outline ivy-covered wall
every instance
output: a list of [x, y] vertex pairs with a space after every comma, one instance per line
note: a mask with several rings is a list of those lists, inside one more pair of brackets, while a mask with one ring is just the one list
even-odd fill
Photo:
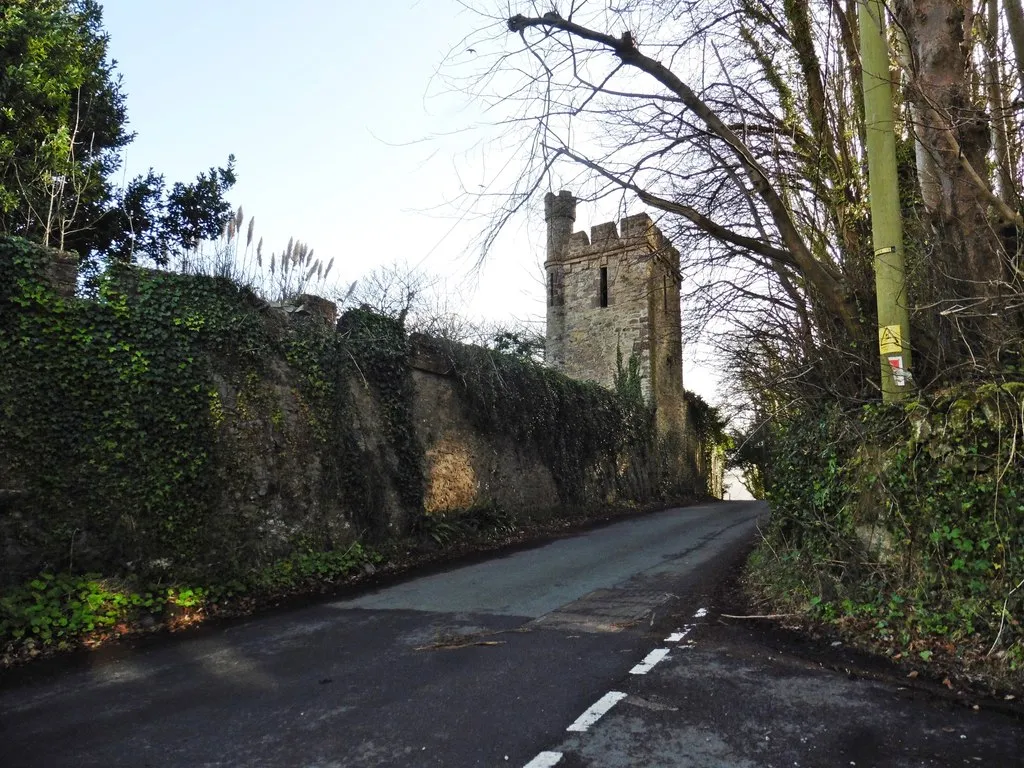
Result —
[[[421, 470], [405, 404], [411, 382], [404, 360], [404, 334], [380, 319], [356, 314], [340, 333], [317, 319], [293, 320], [227, 280], [129, 269], [114, 270], [105, 277], [94, 300], [63, 299], [50, 290], [48, 254], [21, 240], [0, 242], [0, 487], [5, 491], [0, 514], [0, 582], [12, 585], [37, 570], [132, 573], [146, 579], [228, 578], [260, 567], [294, 551], [329, 551], [356, 538], [406, 526], [420, 506]], [[355, 370], [378, 406], [372, 413], [359, 412], [350, 384]]]
[[804, 610], [855, 629], [895, 656], [908, 655], [925, 660], [945, 653], [969, 662], [1006, 662], [1009, 668], [1024, 671], [1024, 465], [1021, 448], [1024, 437], [1024, 382], [1005, 381], [944, 391], [901, 406], [872, 405], [851, 413], [834, 405], [805, 409], [774, 425], [763, 438], [760, 467], [772, 515], [765, 542], [753, 559], [753, 577], [782, 610]]
[[652, 411], [639, 400], [630, 400], [592, 382], [577, 382], [541, 365], [479, 347], [448, 343], [419, 337], [415, 341], [420, 434], [428, 457], [428, 512], [461, 506], [468, 500], [475, 505], [496, 503], [521, 513], [532, 509], [588, 509], [597, 512], [612, 506], [633, 506], [658, 499], [694, 496], [698, 484], [692, 473], [669, 475], [663, 468], [679, 464], [657, 441]]
[[649, 411], [597, 386], [575, 382], [534, 363], [484, 349], [408, 339], [399, 323], [363, 310], [349, 311], [336, 323], [322, 300], [302, 296], [293, 311], [272, 307], [228, 280], [121, 267], [107, 273], [93, 299], [67, 297], [54, 277], [54, 254], [17, 238], [0, 240], [0, 644], [15, 637], [67, 638], [139, 610], [159, 609], [184, 589], [192, 602], [198, 590], [268, 590], [333, 576], [359, 561], [351, 555], [410, 533], [429, 515], [499, 507], [507, 520], [535, 512], [591, 514], [693, 492], [696, 478], [665, 474]]

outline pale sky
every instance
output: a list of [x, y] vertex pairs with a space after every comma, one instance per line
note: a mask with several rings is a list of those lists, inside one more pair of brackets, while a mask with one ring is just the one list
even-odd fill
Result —
[[[192, 180], [196, 174], [235, 155], [239, 180], [229, 199], [256, 219], [256, 235], [265, 237], [268, 248], [280, 250], [292, 235], [310, 245], [325, 260], [333, 256], [339, 282], [348, 283], [377, 266], [403, 261], [445, 278], [467, 316], [494, 320], [541, 319], [544, 313], [543, 262], [544, 221], [536, 209], [510, 225], [479, 272], [473, 269], [480, 251], [472, 247], [487, 225], [482, 218], [460, 214], [460, 193], [492, 183], [501, 161], [480, 144], [487, 115], [463, 95], [446, 91], [434, 75], [449, 51], [481, 25], [480, 18], [464, 10], [456, 0], [379, 0], [362, 4], [346, 0], [295, 0], [273, 3], [262, 0], [103, 0], [105, 27], [110, 34], [110, 51], [124, 80], [131, 129], [138, 134], [124, 156], [127, 179], [152, 167], [170, 182]], [[684, 354], [685, 386], [718, 403], [714, 373]], [[612, 217], [615, 211], [588, 211], [581, 205], [575, 226], [581, 230]]]

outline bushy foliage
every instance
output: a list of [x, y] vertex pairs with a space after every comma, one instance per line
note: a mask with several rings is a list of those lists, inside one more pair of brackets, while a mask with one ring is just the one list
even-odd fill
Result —
[[233, 156], [226, 165], [199, 174], [193, 182], [167, 184], [163, 176], [151, 169], [119, 190], [114, 180], [121, 162], [120, 153], [135, 137], [128, 130], [126, 99], [113, 61], [108, 58], [108, 37], [102, 25], [102, 6], [95, 0], [7, 0], [0, 10], [0, 233], [18, 236], [77, 253], [87, 266], [96, 267], [100, 261], [134, 262], [144, 256], [160, 265], [204, 241], [218, 236], [232, 214], [224, 196], [235, 182]]
[[502, 540], [515, 534], [518, 528], [515, 516], [492, 502], [472, 506], [468, 509], [445, 513], [435, 513], [423, 515], [416, 523], [415, 530], [421, 536], [440, 547], [446, 547], [460, 541]]
[[107, 41], [102, 29], [100, 5], [94, 0], [30, 0], [14, 0], [3, 4], [0, 16], [0, 122], [0, 232], [22, 234], [45, 233], [77, 205], [83, 220], [95, 220], [109, 194], [105, 179], [117, 166], [117, 151], [132, 140], [126, 129], [125, 98], [107, 55]]
[[[0, 563], [0, 643], [36, 646], [62, 642], [161, 612], [166, 605], [199, 608], [239, 590], [266, 595], [336, 579], [366, 559], [353, 536], [381, 534], [387, 527], [381, 488], [391, 482], [414, 512], [422, 506], [422, 472], [414, 444], [406, 339], [400, 325], [371, 315], [347, 322], [345, 335], [320, 322], [288, 322], [243, 288], [223, 278], [188, 276], [122, 266], [107, 270], [95, 299], [62, 298], [50, 287], [53, 253], [19, 238], [0, 238], [0, 489], [17, 492], [0, 521], [0, 546], [13, 556]], [[286, 528], [273, 548], [262, 545], [252, 523], [224, 500], [232, 490], [231, 463], [252, 434], [284, 439], [279, 401], [267, 384], [286, 360], [294, 397], [316, 443], [305, 458], [314, 464], [322, 507], [350, 516], [355, 529], [341, 540], [331, 530], [338, 523], [311, 517]], [[378, 391], [393, 452], [395, 478], [376, 477], [355, 429], [350, 382], [357, 379]], [[238, 394], [229, 411], [220, 394], [225, 385]]]
[[638, 406], [643, 404], [642, 384], [641, 361], [639, 354], [633, 352], [624, 363], [621, 344], [616, 347], [616, 369], [613, 381], [613, 389], [624, 401]]
[[956, 645], [963, 655], [1004, 654], [1014, 664], [1024, 663], [1024, 634], [1019, 618], [1024, 599], [1020, 583], [1024, 569], [1024, 464], [1019, 450], [1024, 428], [1024, 384], [1012, 382], [949, 390], [902, 407], [869, 406], [851, 413], [834, 406], [805, 409], [773, 427], [763, 443], [762, 469], [766, 491], [773, 513], [766, 540], [755, 562], [777, 599], [801, 604], [828, 618], [869, 620], [868, 631], [896, 652], [923, 648], [928, 658], [936, 642]]
[[423, 505], [424, 481], [420, 447], [416, 436], [412, 408], [415, 394], [408, 360], [409, 342], [403, 325], [400, 321], [363, 309], [346, 311], [339, 324], [338, 332], [360, 377], [375, 390], [382, 406], [382, 415], [389, 443], [394, 454], [393, 471], [402, 501], [412, 509], [421, 509]]
[[188, 582], [174, 586], [128, 578], [106, 577], [96, 573], [76, 574], [44, 572], [18, 588], [7, 590], [0, 598], [0, 655], [33, 655], [51, 647], [71, 648], [82, 638], [98, 638], [134, 628], [172, 625], [176, 622], [187, 623], [201, 616], [239, 608], [241, 602], [249, 603], [315, 589], [323, 589], [382, 559], [378, 553], [355, 543], [344, 550], [299, 554], [277, 560], [238, 579], [207, 582], [202, 587]]
[[733, 447], [733, 439], [726, 431], [728, 420], [717, 407], [712, 406], [698, 394], [685, 389], [684, 394], [687, 410], [688, 426], [695, 436], [699, 474], [705, 478], [708, 494], [720, 499], [724, 492], [724, 475], [727, 451]]

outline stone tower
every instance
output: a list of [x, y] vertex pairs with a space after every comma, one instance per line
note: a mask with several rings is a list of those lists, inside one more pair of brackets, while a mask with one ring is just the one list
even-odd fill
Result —
[[679, 255], [646, 213], [623, 218], [618, 229], [613, 221], [591, 227], [590, 237], [584, 232], [572, 233], [577, 202], [570, 192], [563, 191], [558, 194], [548, 193], [544, 201], [547, 227], [547, 312], [546, 359], [552, 367], [575, 379], [594, 381], [613, 388], [619, 349], [625, 363], [633, 353], [639, 355], [644, 399], [654, 406], [659, 433], [684, 434], [686, 409], [683, 391], [679, 271]]

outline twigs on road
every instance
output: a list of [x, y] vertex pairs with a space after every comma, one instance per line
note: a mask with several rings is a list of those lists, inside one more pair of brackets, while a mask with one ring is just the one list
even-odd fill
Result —
[[413, 648], [417, 651], [449, 650], [475, 646], [497, 646], [506, 644], [506, 640], [492, 640], [484, 639], [496, 635], [510, 633], [525, 633], [533, 630], [520, 627], [520, 628], [481, 633], [458, 634], [453, 632], [439, 633], [436, 642]]

